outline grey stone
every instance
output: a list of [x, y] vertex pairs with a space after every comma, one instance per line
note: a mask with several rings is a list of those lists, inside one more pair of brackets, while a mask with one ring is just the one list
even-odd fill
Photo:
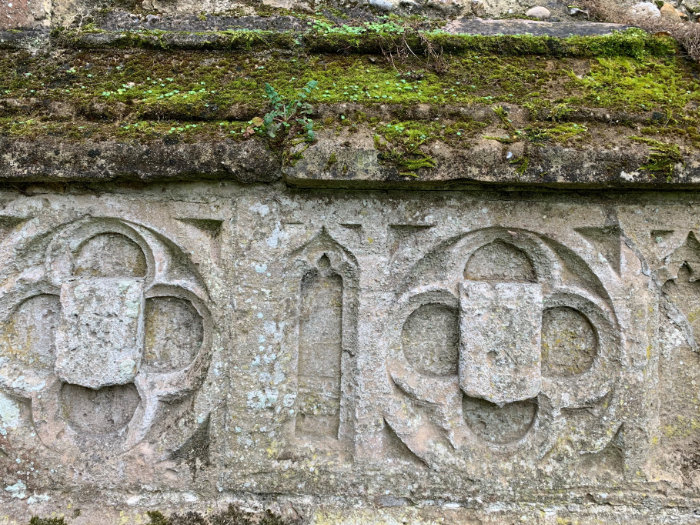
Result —
[[505, 404], [534, 398], [540, 392], [541, 386], [540, 340], [541, 328], [542, 293], [539, 285], [532, 283], [498, 283], [466, 281], [460, 285], [460, 333], [461, 337], [459, 367], [460, 387], [466, 395], [487, 400], [500, 406]]
[[636, 16], [655, 17], [660, 17], [661, 15], [659, 8], [654, 3], [650, 2], [638, 2], [632, 6], [630, 10], [631, 14]]
[[536, 6], [531, 8], [526, 11], [526, 16], [535, 18], [545, 20], [551, 17], [551, 11], [545, 7], [541, 6]]
[[[0, 311], [0, 430], [2, 477], [0, 520], [24, 525], [26, 515], [65, 514], [71, 523], [144, 523], [147, 511], [208, 513], [234, 503], [249, 508], [267, 508], [308, 523], [473, 521], [546, 523], [540, 513], [561, 520], [695, 523], [693, 505], [700, 483], [692, 468], [696, 450], [698, 409], [692, 384], [700, 380], [697, 272], [700, 266], [695, 193], [628, 192], [602, 201], [598, 193], [473, 191], [413, 192], [294, 190], [279, 182], [245, 186], [229, 180], [141, 185], [103, 184], [98, 188], [41, 186], [3, 190]], [[111, 357], [127, 356], [137, 365], [126, 374]], [[480, 373], [492, 349], [498, 356]]]
[[62, 381], [94, 389], [106, 386], [121, 385], [132, 382], [140, 365], [143, 342], [143, 280], [116, 278], [94, 278], [86, 280], [76, 280], [63, 283], [61, 290], [61, 320], [56, 335], [56, 373]]
[[[658, 523], [697, 524], [700, 495], [700, 405], [696, 391], [700, 380], [700, 160], [687, 141], [668, 142], [681, 148], [664, 174], [645, 170], [658, 151], [635, 140], [613, 141], [619, 130], [659, 125], [658, 112], [590, 107], [572, 109], [568, 123], [596, 123], [587, 143], [520, 141], [532, 122], [530, 110], [513, 104], [400, 104], [314, 103], [312, 119], [324, 123], [313, 142], [281, 147], [257, 135], [244, 140], [217, 140], [206, 134], [150, 137], [102, 135], [104, 122], [201, 120], [208, 124], [244, 123], [261, 114], [260, 101], [144, 108], [140, 101], [53, 100], [14, 93], [0, 100], [2, 118], [90, 119], [97, 132], [81, 138], [49, 135], [0, 137], [0, 391], [0, 525], [26, 525], [32, 516], [64, 518], [68, 525], [159, 523], [173, 513], [172, 523], [265, 523], [282, 521], [289, 524]], [[315, 60], [306, 16], [288, 16], [277, 9], [311, 9], [305, 1], [263, 0], [270, 17], [250, 16], [255, 7], [230, 0], [159, 0], [104, 2], [56, 0], [50, 10], [31, 0], [17, 3], [28, 31], [16, 31], [18, 17], [0, 35], [0, 48], [30, 48], [58, 68], [57, 90], [71, 60], [115, 62], [135, 52], [152, 61], [183, 55], [226, 66], [223, 79], [244, 77], [270, 50], [227, 49], [233, 27], [260, 44], [261, 30], [292, 32], [285, 53]], [[454, 34], [570, 36], [609, 35], [624, 25], [448, 18], [453, 16], [522, 13], [531, 5], [517, 0], [381, 2], [374, 7], [445, 17], [442, 29]], [[363, 121], [472, 122], [481, 132], [458, 143], [436, 140], [421, 144], [435, 168], [401, 171]], [[577, 72], [600, 66], [596, 58], [558, 58], [559, 40], [546, 39], [553, 53], [513, 60]], [[342, 18], [336, 9], [370, 22], [379, 20], [376, 11], [360, 5], [314, 4], [329, 19]], [[366, 64], [401, 59], [379, 39]], [[136, 34], [167, 50], [100, 49], [126, 45]], [[49, 27], [89, 24], [93, 28], [78, 34], [55, 32], [48, 43]], [[359, 116], [351, 132], [332, 123]], [[60, 33], [80, 50], [61, 49]], [[536, 118], [558, 124], [556, 111]], [[430, 67], [440, 68], [442, 56], [437, 50]], [[546, 4], [557, 17], [565, 7]], [[233, 52], [241, 67], [228, 69]]]
[[373, 6], [387, 11], [391, 11], [392, 10], [396, 7], [395, 4], [390, 1], [386, 0], [369, 0], [369, 4]]

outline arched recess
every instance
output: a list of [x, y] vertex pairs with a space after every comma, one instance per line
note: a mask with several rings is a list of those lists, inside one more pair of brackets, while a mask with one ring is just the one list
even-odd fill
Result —
[[288, 289], [291, 295], [293, 324], [288, 341], [294, 356], [296, 379], [296, 401], [291, 431], [297, 443], [314, 442], [317, 446], [321, 441], [331, 449], [352, 449], [355, 417], [355, 357], [357, 345], [357, 315], [359, 272], [356, 258], [323, 228], [313, 239], [290, 255], [290, 261], [286, 272]]

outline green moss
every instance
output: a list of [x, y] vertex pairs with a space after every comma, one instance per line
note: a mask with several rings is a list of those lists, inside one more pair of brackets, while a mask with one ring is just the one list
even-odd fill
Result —
[[185, 514], [176, 514], [166, 517], [159, 511], [152, 511], [147, 513], [150, 520], [148, 525], [253, 525], [298, 525], [298, 520], [291, 520], [282, 518], [281, 516], [268, 510], [260, 513], [247, 512], [232, 504], [230, 504], [226, 510], [206, 516], [193, 512], [189, 512]]
[[401, 176], [416, 176], [421, 169], [430, 169], [436, 167], [436, 162], [426, 149], [432, 142], [439, 141], [451, 145], [456, 145], [475, 136], [477, 131], [484, 127], [485, 123], [463, 119], [454, 122], [418, 121], [394, 121], [387, 123], [377, 123], [371, 126], [374, 136], [375, 147], [379, 152], [379, 160], [385, 164], [394, 165]]
[[63, 517], [55, 518], [41, 518], [36, 516], [31, 518], [29, 525], [68, 525]]
[[634, 136], [632, 140], [646, 144], [650, 146], [650, 150], [649, 157], [646, 163], [639, 167], [640, 169], [646, 171], [655, 176], [658, 175], [665, 176], [667, 180], [670, 180], [673, 174], [675, 166], [682, 161], [682, 157], [679, 145], [661, 142], [650, 138]]
[[99, 48], [113, 47], [159, 49], [175, 48], [192, 49], [293, 49], [312, 52], [382, 54], [393, 51], [429, 56], [435, 49], [451, 54], [482, 53], [506, 56], [595, 57], [624, 56], [638, 58], [649, 56], [671, 56], [679, 49], [674, 41], [665, 37], [651, 35], [636, 28], [601, 36], [574, 36], [563, 38], [529, 35], [479, 35], [447, 33], [439, 29], [427, 30], [416, 29], [415, 24], [391, 20], [337, 25], [325, 19], [308, 18], [310, 29], [302, 32], [239, 29], [220, 31], [189, 32], [149, 30], [109, 31], [93, 27], [77, 30], [58, 28], [51, 33], [55, 44], [66, 47]]
[[529, 165], [529, 158], [525, 156], [519, 157], [510, 161], [511, 165], [516, 166], [516, 172], [520, 177], [525, 173]]
[[87, 121], [61, 121], [39, 119], [16, 120], [11, 117], [0, 117], [0, 135], [18, 138], [35, 138], [43, 136], [64, 137], [77, 140], [84, 139], [98, 140], [115, 139], [125, 141], [135, 140], [141, 142], [160, 140], [169, 140], [188, 143], [204, 140], [244, 140], [246, 131], [250, 122], [230, 121], [215, 122], [169, 121], [140, 121], [125, 123], [103, 123]]
[[580, 77], [571, 72], [571, 88], [582, 88], [582, 96], [568, 98], [567, 102], [575, 106], [585, 105], [594, 107], [617, 108], [629, 110], [651, 110], [662, 107], [671, 110], [679, 110], [685, 108], [689, 103], [700, 101], [700, 93], [686, 75], [690, 66], [677, 57], [668, 57], [652, 60], [637, 60], [627, 57], [599, 58], [591, 62], [590, 71]]
[[288, 49], [298, 47], [300, 43], [299, 36], [292, 32], [239, 29], [235, 30], [191, 32], [187, 31], [142, 30], [116, 31], [118, 32], [95, 29], [82, 29], [78, 31], [58, 28], [52, 31], [51, 36], [54, 43], [59, 46], [89, 49], [137, 48], [158, 50], [183, 48], [188, 49], [209, 49], [250, 51], [256, 49]]
[[[263, 118], [270, 110], [263, 85], [272, 83], [282, 99], [293, 100], [309, 81], [318, 85], [305, 101], [322, 111], [323, 119], [311, 114], [315, 129], [320, 126], [365, 127], [379, 137], [383, 162], [395, 165], [400, 173], [416, 173], [435, 164], [430, 152], [431, 143], [438, 140], [457, 147], [467, 147], [479, 132], [502, 142], [526, 141], [577, 144], [591, 140], [600, 123], [589, 116], [598, 107], [610, 112], [619, 123], [642, 122], [640, 133], [647, 138], [669, 142], [686, 141], [687, 145], [700, 149], [699, 123], [700, 85], [697, 67], [670, 53], [669, 42], [635, 31], [609, 36], [560, 40], [535, 37], [460, 37], [461, 47], [450, 44], [452, 35], [429, 33], [454, 51], [437, 56], [419, 52], [380, 57], [358, 54], [308, 53], [300, 40], [287, 41], [294, 53], [277, 51], [265, 32], [218, 32], [216, 37], [233, 39], [231, 48], [252, 46], [265, 52], [228, 53], [217, 50], [106, 49], [98, 51], [74, 49], [51, 55], [14, 51], [0, 52], [1, 97], [11, 102], [0, 106], [0, 135], [23, 137], [54, 135], [73, 139], [160, 140], [245, 139], [253, 118]], [[426, 37], [391, 21], [359, 26], [354, 29], [320, 26], [306, 36], [340, 37], [360, 43], [381, 33], [404, 47], [412, 37]], [[153, 48], [170, 47], [168, 33], [147, 32], [127, 38], [147, 38]], [[343, 104], [346, 120], [339, 124], [332, 105]], [[659, 173], [658, 165], [650, 162], [648, 171]], [[479, 115], [478, 121], [457, 115]], [[518, 114], [517, 126], [510, 119]], [[98, 31], [92, 37], [103, 38]]]
[[169, 525], [169, 521], [161, 512], [157, 511], [148, 511], [147, 514], [149, 518], [149, 522], [148, 525]]
[[542, 124], [535, 126], [528, 126], [525, 130], [528, 140], [534, 143], [539, 143], [548, 141], [552, 141], [558, 143], [567, 143], [573, 140], [580, 139], [589, 133], [588, 127], [583, 124], [568, 122], [554, 125]]
[[[641, 110], [648, 109], [679, 110], [692, 101], [700, 101], [700, 89], [687, 64], [674, 57], [637, 59], [623, 58], [594, 60], [561, 59], [553, 61], [535, 56], [515, 57], [475, 54], [444, 57], [444, 71], [435, 72], [428, 58], [403, 59], [398, 70], [389, 62], [364, 56], [289, 56], [273, 53], [263, 56], [226, 54], [190, 51], [164, 56], [156, 52], [145, 51], [123, 54], [118, 51], [106, 51], [98, 57], [90, 52], [77, 51], [67, 53], [55, 61], [16, 52], [0, 57], [0, 73], [7, 97], [44, 97], [56, 101], [115, 103], [127, 103], [133, 116], [167, 118], [167, 113], [203, 118], [215, 118], [212, 114], [239, 102], [261, 108], [265, 105], [262, 87], [266, 82], [274, 84], [282, 96], [290, 97], [310, 81], [318, 81], [318, 89], [309, 100], [315, 102], [344, 102], [409, 104], [430, 103], [436, 104], [515, 103], [537, 107], [623, 107]], [[570, 73], [574, 68], [590, 70], [579, 77]]]
[[330, 168], [337, 163], [338, 160], [335, 152], [332, 152], [330, 155], [326, 164], [326, 169]]

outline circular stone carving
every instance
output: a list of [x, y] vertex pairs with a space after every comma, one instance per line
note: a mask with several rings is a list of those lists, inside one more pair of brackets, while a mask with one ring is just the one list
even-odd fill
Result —
[[525, 436], [534, 423], [537, 413], [538, 406], [535, 398], [507, 404], [502, 407], [482, 399], [471, 397], [464, 395], [462, 404], [464, 419], [471, 430], [487, 442], [498, 444], [510, 443], [518, 440]]
[[0, 339], [0, 357], [6, 357], [24, 366], [49, 369], [53, 366], [55, 350], [53, 334], [58, 323], [60, 304], [57, 295], [41, 294], [29, 298], [22, 302], [15, 310], [2, 328]]
[[408, 318], [403, 326], [402, 337], [402, 346], [404, 354], [409, 363], [418, 371], [425, 374], [442, 376], [457, 374], [458, 348], [459, 341], [458, 320], [458, 314], [456, 309], [440, 304], [426, 304], [415, 310]]
[[79, 247], [74, 266], [74, 275], [78, 276], [101, 277], [145, 277], [147, 269], [146, 258], [141, 248], [133, 241], [124, 235], [112, 232], [98, 234], [88, 239]]
[[190, 302], [176, 297], [154, 297], [146, 300], [144, 353], [143, 368], [149, 372], [168, 372], [182, 369], [189, 365], [197, 354], [202, 344], [204, 335], [203, 320]]
[[132, 418], [140, 401], [140, 397], [136, 388], [133, 384], [106, 387], [96, 390], [66, 383], [61, 387], [61, 396], [63, 407], [71, 426], [75, 429], [88, 434], [107, 434], [119, 431], [127, 425]]
[[598, 349], [598, 341], [596, 333], [588, 318], [579, 311], [569, 307], [561, 306], [546, 309], [543, 313], [542, 326], [542, 370], [545, 375], [552, 377], [569, 377], [578, 375], [590, 369], [595, 359]]

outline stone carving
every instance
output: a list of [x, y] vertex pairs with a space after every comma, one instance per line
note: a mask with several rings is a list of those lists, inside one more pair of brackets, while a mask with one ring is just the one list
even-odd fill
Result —
[[342, 346], [342, 278], [331, 269], [328, 257], [324, 255], [319, 259], [316, 269], [308, 272], [302, 281], [299, 329], [298, 383], [296, 427], [297, 433], [337, 438], [339, 429]]
[[700, 486], [700, 474], [698, 466], [700, 434], [698, 423], [700, 412], [696, 386], [700, 378], [700, 356], [698, 350], [700, 332], [700, 244], [695, 233], [679, 229], [675, 231], [652, 231], [652, 239], [657, 249], [659, 267], [657, 274], [662, 293], [662, 309], [672, 322], [664, 325], [659, 331], [667, 342], [659, 356], [659, 441], [664, 452], [658, 456], [659, 463], [663, 466], [666, 478], [676, 484], [692, 488], [696, 493]]
[[[431, 466], [447, 464], [475, 472], [486, 467], [476, 458], [502, 454], [512, 457], [543, 458], [566, 429], [568, 418], [575, 419], [579, 408], [598, 406], [601, 412], [594, 424], [587, 420], [586, 438], [569, 437], [582, 453], [603, 450], [620, 425], [609, 397], [614, 396], [619, 373], [619, 331], [617, 318], [602, 283], [577, 254], [546, 237], [521, 229], [488, 228], [460, 236], [443, 243], [413, 266], [392, 318], [397, 325], [393, 333], [388, 369], [396, 394], [387, 407], [384, 419], [401, 441], [417, 456]], [[522, 469], [535, 462], [520, 462]]]
[[171, 242], [145, 227], [126, 221], [108, 218], [84, 218], [61, 226], [27, 252], [26, 260], [17, 262], [22, 273], [7, 281], [0, 297], [0, 387], [8, 393], [31, 401], [33, 423], [42, 442], [55, 451], [92, 452], [124, 452], [143, 440], [161, 413], [161, 403], [175, 401], [193, 392], [202, 382], [210, 361], [211, 319], [206, 305], [208, 294], [199, 277], [182, 252]]
[[613, 268], [619, 276], [620, 272], [621, 250], [621, 229], [617, 225], [598, 228], [593, 227], [577, 228], [576, 231], [593, 244]]
[[294, 353], [297, 372], [295, 414], [292, 433], [298, 442], [323, 442], [329, 449], [346, 450], [351, 447], [354, 423], [353, 391], [356, 344], [358, 270], [357, 262], [352, 254], [339, 244], [323, 229], [317, 236], [290, 256], [291, 263], [286, 273], [291, 301], [289, 318], [293, 320], [287, 338], [287, 347]]
[[460, 298], [460, 331], [459, 376], [460, 388], [466, 395], [481, 398], [499, 405], [530, 399], [536, 396], [541, 388], [540, 338], [541, 328], [542, 293], [540, 284], [534, 283], [503, 283], [466, 281], [459, 284]]
[[700, 332], [700, 274], [700, 243], [693, 232], [689, 232], [684, 243], [665, 258], [665, 266], [659, 273], [663, 285], [662, 289], [664, 294], [671, 302], [671, 314], [684, 330], [687, 339], [692, 348], [697, 351]]

